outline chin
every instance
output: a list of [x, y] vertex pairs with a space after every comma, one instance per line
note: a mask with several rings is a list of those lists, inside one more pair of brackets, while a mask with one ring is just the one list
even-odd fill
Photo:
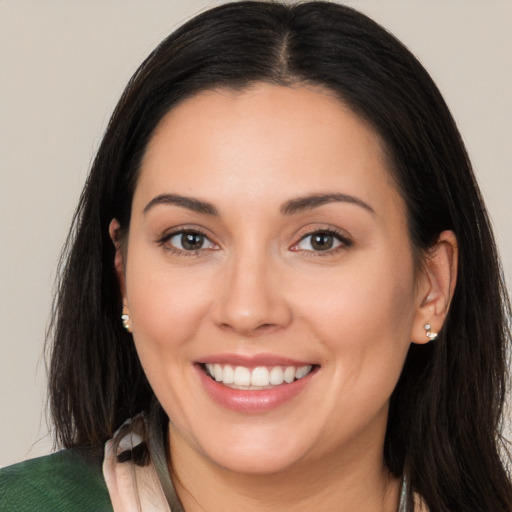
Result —
[[231, 451], [225, 453], [210, 460], [226, 471], [242, 475], [253, 476], [263, 476], [276, 474], [290, 469], [298, 463], [297, 454], [277, 453], [262, 453], [250, 454], [246, 452], [241, 454], [236, 453], [231, 455]]
[[291, 468], [302, 460], [308, 450], [301, 443], [283, 435], [265, 437], [261, 432], [252, 436], [231, 436], [231, 440], [227, 439], [219, 442], [212, 447], [206, 447], [202, 451], [211, 462], [229, 472], [248, 475], [268, 475], [278, 473]]

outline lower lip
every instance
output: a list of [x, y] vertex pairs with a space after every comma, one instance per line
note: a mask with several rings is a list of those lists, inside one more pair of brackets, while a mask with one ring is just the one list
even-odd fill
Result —
[[259, 413], [268, 411], [277, 408], [293, 399], [298, 394], [310, 383], [312, 375], [317, 372], [316, 366], [307, 376], [288, 384], [284, 384], [267, 389], [257, 390], [242, 390], [230, 388], [219, 383], [206, 374], [201, 365], [195, 365], [202, 383], [208, 394], [215, 402], [228, 409], [239, 412], [248, 413]]

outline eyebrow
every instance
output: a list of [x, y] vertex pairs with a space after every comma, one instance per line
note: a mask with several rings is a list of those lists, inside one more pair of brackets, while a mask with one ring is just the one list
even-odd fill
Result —
[[374, 209], [368, 204], [362, 200], [354, 196], [340, 193], [327, 193], [323, 194], [313, 194], [288, 201], [281, 207], [281, 213], [284, 215], [291, 215], [316, 208], [326, 204], [337, 202], [349, 203], [359, 206], [375, 215]]
[[152, 208], [158, 205], [172, 205], [182, 207], [203, 215], [215, 216], [219, 215], [218, 210], [211, 203], [194, 198], [173, 194], [160, 194], [151, 200], [145, 207], [143, 211], [145, 214]]
[[[354, 196], [340, 193], [326, 193], [324, 194], [313, 194], [290, 200], [283, 204], [280, 210], [282, 215], [292, 215], [319, 207], [323, 205], [335, 202], [341, 202], [353, 204], [361, 207], [375, 215], [374, 209], [368, 204], [362, 200]], [[171, 205], [185, 208], [200, 214], [212, 216], [219, 216], [219, 212], [215, 206], [208, 202], [194, 198], [175, 194], [160, 194], [151, 200], [145, 207], [143, 211], [145, 214], [152, 208], [158, 205]]]

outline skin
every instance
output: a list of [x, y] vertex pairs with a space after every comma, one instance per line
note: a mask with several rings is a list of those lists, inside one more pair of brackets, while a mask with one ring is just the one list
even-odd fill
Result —
[[[455, 284], [456, 244], [453, 233], [445, 232], [421, 269], [414, 264], [404, 203], [390, 178], [379, 137], [345, 106], [323, 89], [257, 84], [240, 92], [221, 90], [203, 92], [175, 107], [160, 123], [147, 148], [134, 197], [129, 233], [124, 251], [117, 244], [116, 265], [138, 355], [156, 395], [170, 418], [171, 470], [180, 499], [188, 510], [279, 510], [396, 511], [400, 485], [385, 469], [383, 450], [389, 399], [398, 379], [411, 342], [428, 343], [423, 326], [429, 321], [434, 332], [441, 328]], [[273, 410], [252, 414], [227, 409], [210, 398], [198, 377], [196, 362], [225, 353], [248, 356], [264, 354], [317, 364], [317, 370], [297, 396]], [[283, 205], [298, 198], [325, 193], [349, 195], [367, 206], [352, 201], [333, 201], [284, 215]], [[162, 194], [176, 194], [209, 202], [219, 213], [214, 216], [171, 203], [149, 203]], [[180, 246], [181, 236], [170, 236], [184, 227], [207, 236], [200, 251], [186, 251]], [[336, 232], [332, 250], [313, 250], [310, 232]], [[114, 241], [119, 225], [114, 218], [109, 230]]]

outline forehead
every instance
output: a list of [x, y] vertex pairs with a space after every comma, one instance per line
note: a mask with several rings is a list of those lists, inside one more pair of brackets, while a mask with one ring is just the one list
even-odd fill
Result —
[[222, 89], [204, 91], [184, 101], [168, 113], [158, 125], [145, 153], [136, 194], [147, 198], [165, 192], [208, 196], [208, 200], [237, 200], [244, 205], [262, 200], [281, 202], [287, 198], [317, 192], [324, 193], [333, 191], [360, 195], [365, 200], [377, 203], [387, 195], [398, 201], [397, 194], [388, 170], [380, 137], [364, 122], [330, 92], [320, 88], [293, 87], [259, 84], [240, 91]]

